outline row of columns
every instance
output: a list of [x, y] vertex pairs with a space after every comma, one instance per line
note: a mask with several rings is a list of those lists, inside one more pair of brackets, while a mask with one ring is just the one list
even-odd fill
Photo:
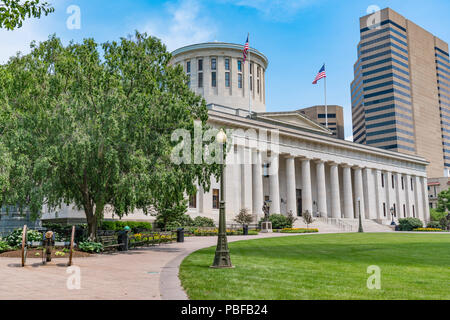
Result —
[[[345, 163], [327, 162], [318, 159], [298, 158], [288, 156], [283, 159], [286, 169], [286, 198], [286, 212], [297, 213], [297, 195], [296, 164], [299, 159], [301, 166], [301, 172], [302, 208], [303, 212], [314, 212], [313, 203], [313, 194], [312, 177], [314, 173], [316, 183], [314, 192], [317, 196], [315, 209], [323, 216], [351, 219], [357, 218], [357, 213], [360, 207], [363, 218], [374, 219], [390, 219], [390, 208], [396, 205], [396, 217], [403, 217], [403, 204], [405, 204], [406, 216], [414, 216], [426, 221], [429, 216], [427, 201], [427, 182], [426, 178], [415, 176], [412, 180], [414, 186], [411, 190], [411, 176], [369, 168], [356, 167]], [[261, 215], [265, 197], [263, 175], [263, 164], [261, 152], [245, 148], [246, 155], [241, 151], [236, 154], [236, 160], [244, 165], [231, 165], [226, 167], [225, 178], [227, 180], [225, 193], [229, 214], [237, 214], [241, 208], [249, 208], [254, 214]], [[269, 188], [268, 193], [271, 201], [270, 212], [275, 215], [281, 213], [281, 205], [279, 169], [280, 155], [274, 155], [269, 172]], [[329, 185], [327, 185], [326, 174], [326, 167], [329, 167]], [[391, 189], [392, 175], [394, 175], [395, 193]], [[342, 183], [340, 182], [339, 167], [342, 167]], [[312, 163], [315, 163], [316, 171], [312, 173]], [[243, 157], [252, 160], [252, 162], [244, 161]], [[384, 183], [381, 181], [384, 174]], [[402, 186], [402, 176], [404, 188]]]

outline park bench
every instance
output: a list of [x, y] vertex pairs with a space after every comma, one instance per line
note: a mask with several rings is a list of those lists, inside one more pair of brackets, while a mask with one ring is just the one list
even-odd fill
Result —
[[98, 237], [98, 241], [102, 244], [105, 251], [110, 250], [116, 250], [121, 244], [118, 243], [117, 236], [115, 235], [99, 235]]

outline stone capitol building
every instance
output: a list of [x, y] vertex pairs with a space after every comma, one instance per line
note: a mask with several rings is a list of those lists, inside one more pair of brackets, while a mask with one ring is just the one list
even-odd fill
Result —
[[[324, 126], [312, 120], [299, 111], [266, 112], [266, 71], [269, 63], [267, 57], [256, 49], [250, 48], [250, 60], [243, 62], [243, 45], [216, 42], [196, 44], [174, 50], [171, 64], [182, 66], [188, 76], [191, 89], [205, 98], [209, 111], [209, 125], [216, 128], [227, 128], [231, 130], [234, 144], [228, 155], [225, 170], [225, 194], [227, 222], [231, 222], [241, 209], [246, 208], [258, 220], [263, 217], [262, 209], [264, 201], [271, 200], [270, 213], [285, 214], [291, 212], [298, 217], [307, 211], [318, 217], [347, 221], [357, 220], [359, 211], [363, 218], [379, 224], [389, 224], [392, 218], [415, 217], [425, 221], [429, 220], [427, 177], [428, 162], [423, 158], [413, 155], [403, 154], [338, 139]], [[213, 179], [210, 191], [201, 190], [189, 200], [188, 214], [192, 216], [204, 216], [219, 221], [219, 182]], [[60, 213], [46, 213], [42, 219], [84, 218], [84, 213], [64, 207]], [[151, 220], [155, 218], [138, 213], [126, 217], [130, 220]]]

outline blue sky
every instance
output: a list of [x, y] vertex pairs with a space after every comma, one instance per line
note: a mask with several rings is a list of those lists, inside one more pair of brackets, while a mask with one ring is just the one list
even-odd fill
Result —
[[[328, 103], [342, 105], [345, 111], [346, 135], [351, 136], [351, 122], [350, 83], [353, 78], [353, 65], [356, 59], [356, 46], [359, 39], [359, 17], [366, 15], [368, 6], [375, 5], [381, 8], [390, 7], [447, 42], [450, 42], [450, 0], [409, 1], [399, 0], [382, 1], [376, 0], [225, 0], [77, 0], [46, 0], [54, 3], [57, 12], [39, 20], [27, 21], [22, 29], [11, 32], [0, 30], [0, 63], [18, 51], [27, 52], [31, 40], [45, 41], [49, 34], [55, 33], [66, 42], [72, 40], [79, 41], [86, 37], [93, 37], [99, 42], [114, 40], [132, 34], [134, 30], [145, 31], [162, 39], [170, 50], [188, 44], [210, 41], [219, 41], [243, 44], [249, 31], [251, 38], [251, 45], [265, 54], [270, 60], [267, 76], [267, 111], [287, 111], [324, 103], [322, 83], [313, 87], [312, 81], [324, 62], [327, 66]], [[69, 5], [77, 5], [81, 11], [81, 29], [69, 30], [65, 24], [70, 15], [66, 12]]]

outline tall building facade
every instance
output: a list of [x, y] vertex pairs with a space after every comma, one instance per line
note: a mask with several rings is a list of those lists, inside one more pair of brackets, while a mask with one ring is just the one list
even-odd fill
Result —
[[328, 113], [328, 129], [330, 129], [335, 137], [339, 139], [345, 139], [345, 132], [343, 111], [343, 107], [335, 105], [330, 105], [326, 107], [323, 105], [319, 105], [299, 110], [299, 111], [307, 116], [311, 119], [319, 123], [324, 126], [327, 126], [326, 116]]
[[361, 39], [358, 45], [358, 59], [354, 66], [355, 79], [351, 84], [353, 127], [353, 134], [355, 142], [398, 152], [423, 156], [430, 162], [427, 173], [429, 177], [450, 176], [450, 69], [448, 44], [389, 8], [386, 8], [375, 14], [360, 18], [360, 29]]

